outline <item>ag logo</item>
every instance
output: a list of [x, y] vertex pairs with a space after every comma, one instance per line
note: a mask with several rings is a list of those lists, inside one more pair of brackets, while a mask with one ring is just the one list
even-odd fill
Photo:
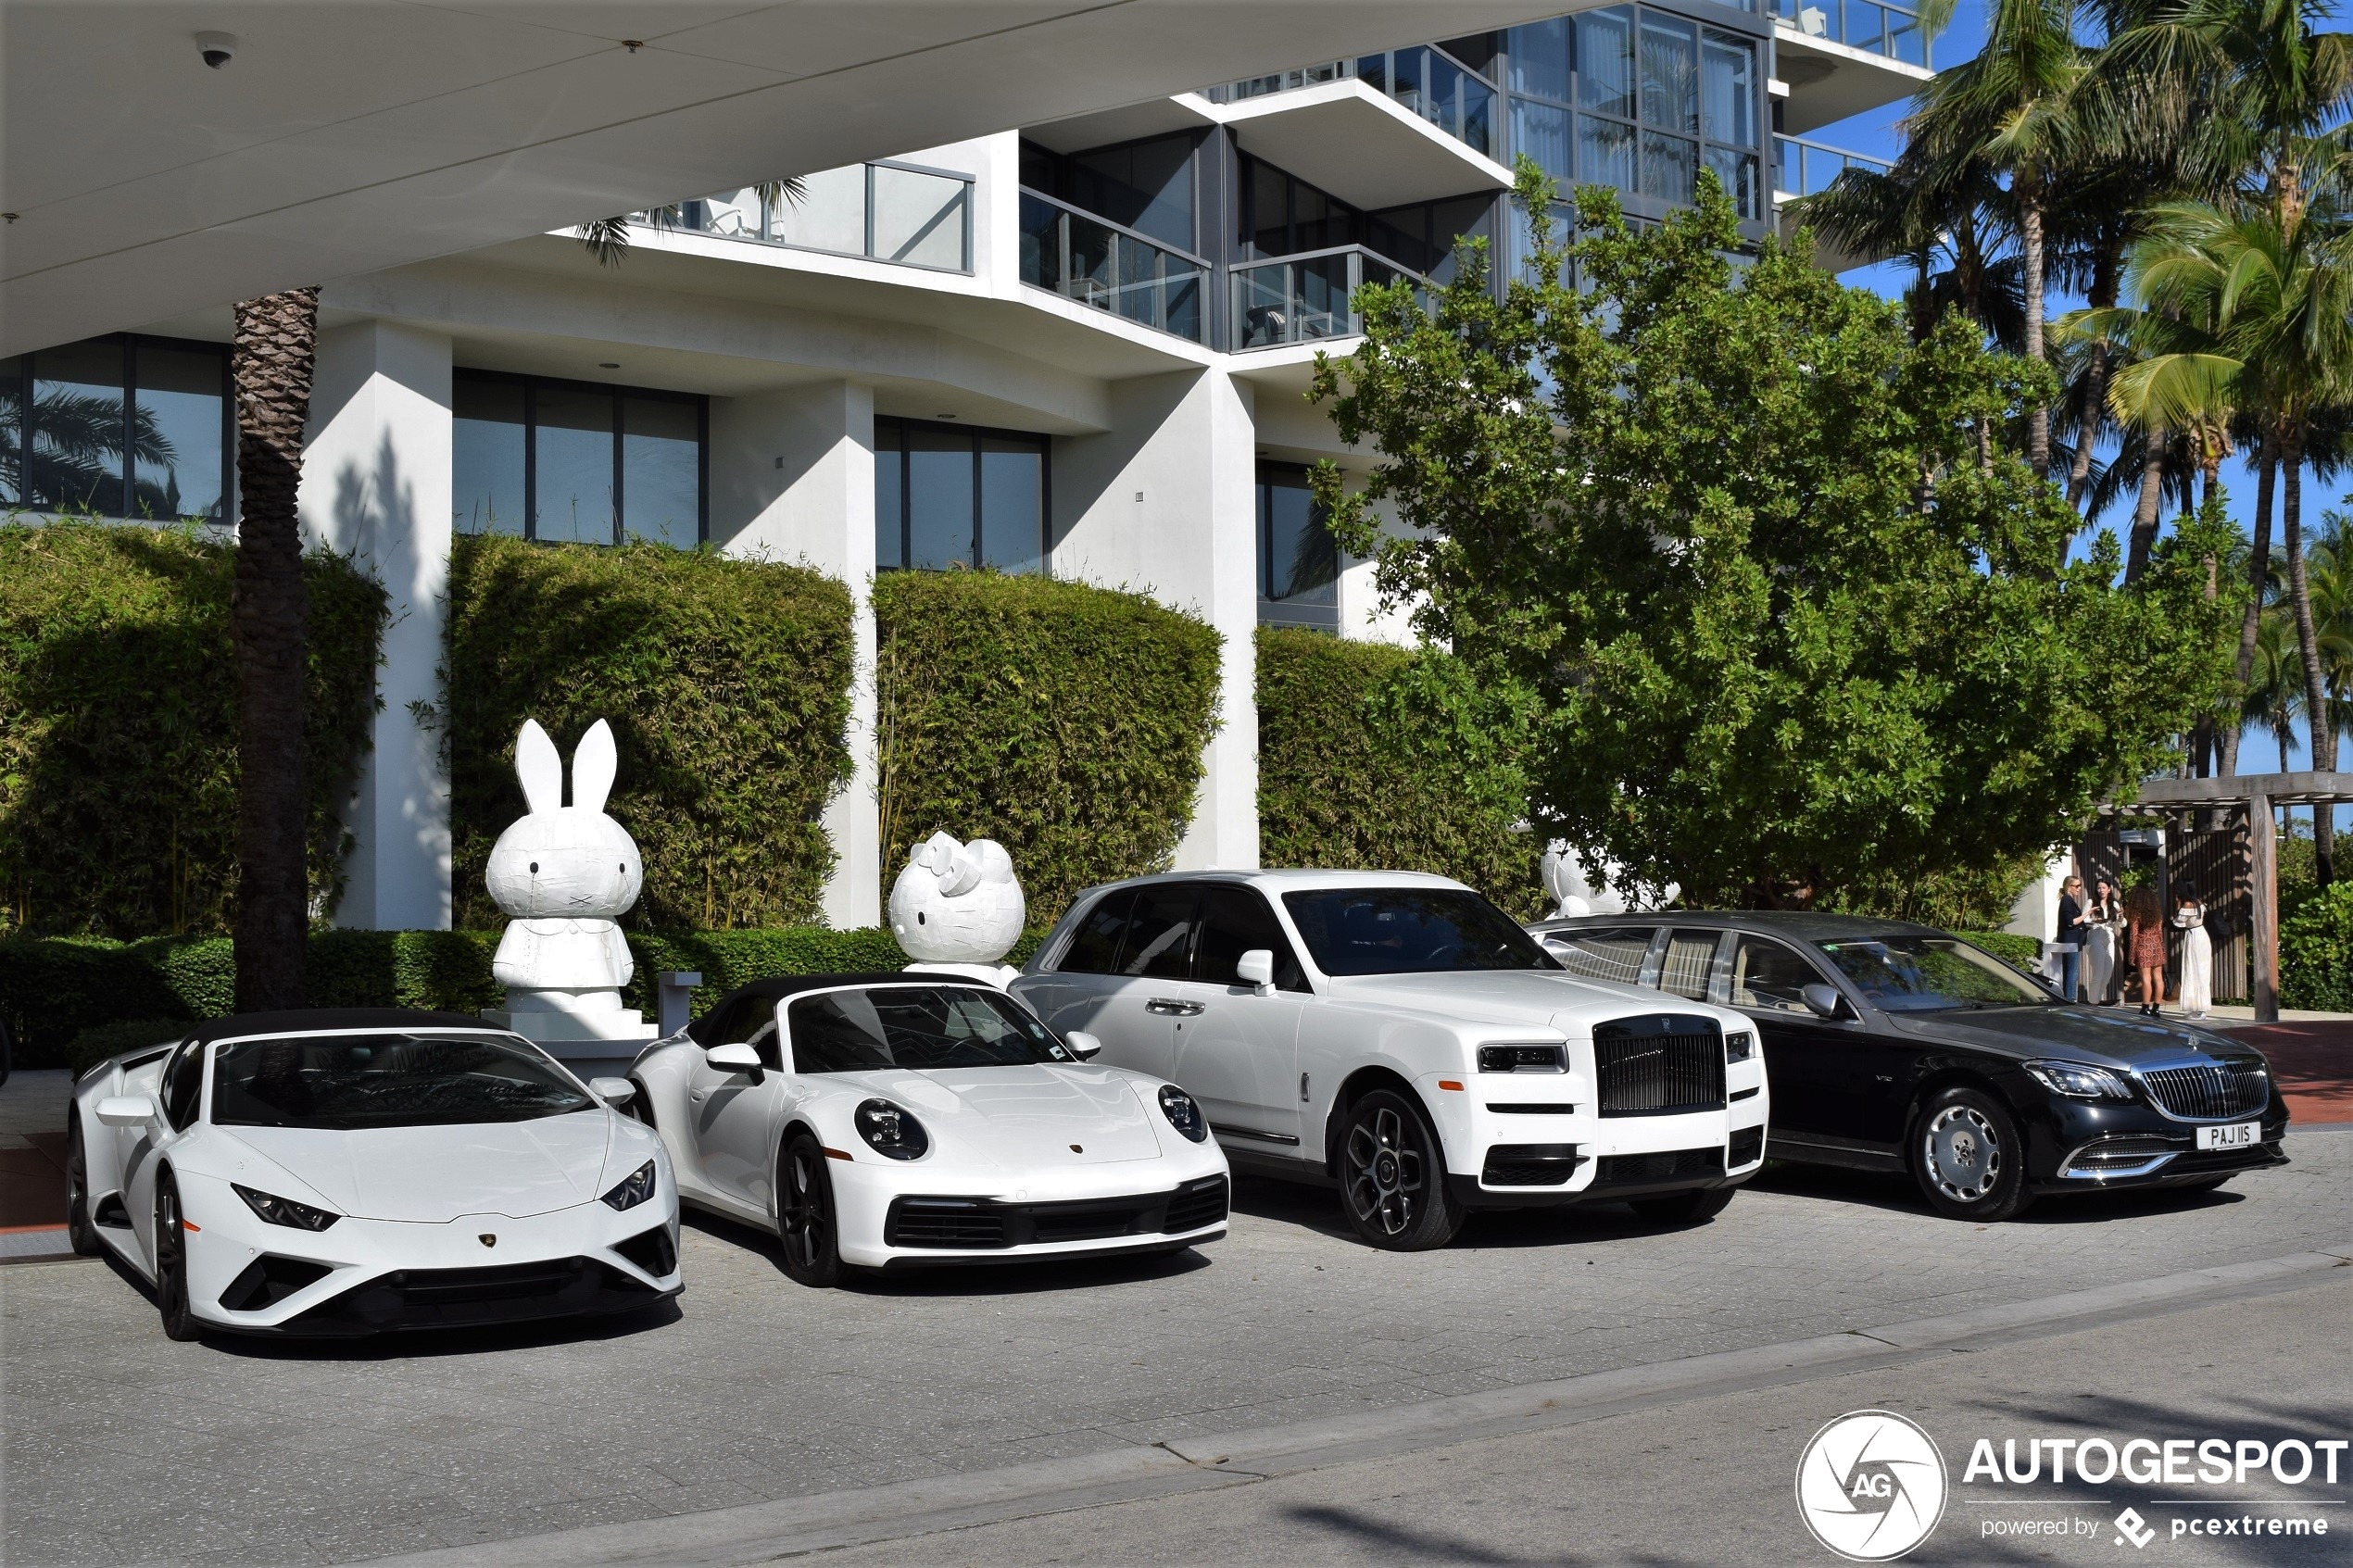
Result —
[[1796, 1495], [1802, 1517], [1816, 1538], [1836, 1555], [1856, 1562], [1883, 1562], [1904, 1555], [1928, 1537], [1939, 1521], [1946, 1500], [1947, 1474], [1939, 1450], [1925, 1430], [1902, 1416], [1881, 1411], [1863, 1411], [1843, 1416], [1822, 1427], [1806, 1445], [1796, 1472]]

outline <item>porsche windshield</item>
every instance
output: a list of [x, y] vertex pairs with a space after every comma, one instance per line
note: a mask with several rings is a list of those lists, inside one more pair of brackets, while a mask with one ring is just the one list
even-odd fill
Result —
[[849, 1073], [893, 1068], [925, 1070], [1073, 1062], [1076, 1060], [1051, 1033], [1016, 1003], [976, 989], [920, 986], [892, 986], [820, 994], [793, 1001], [788, 1013], [794, 1070], [799, 1073]]
[[1817, 945], [1870, 1003], [1887, 1012], [1931, 1011], [1976, 1008], [2045, 1005], [2056, 999], [1992, 954], [1955, 937], [1905, 935], [1861, 941], [1822, 941]]
[[1343, 976], [1463, 971], [1556, 970], [1561, 967], [1523, 930], [1480, 895], [1459, 889], [1395, 887], [1302, 891], [1284, 894], [1284, 902], [1317, 966], [1328, 976]]
[[388, 1034], [270, 1038], [237, 1042], [218, 1048], [214, 1065], [213, 1121], [215, 1124], [349, 1130], [366, 1128], [520, 1122], [587, 1110], [595, 1104], [550, 1061], [522, 1046], [492, 1037], [440, 1038]]

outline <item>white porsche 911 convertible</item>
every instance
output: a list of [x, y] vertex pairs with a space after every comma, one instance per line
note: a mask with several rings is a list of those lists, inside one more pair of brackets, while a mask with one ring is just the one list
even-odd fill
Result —
[[845, 1267], [892, 1268], [1180, 1249], [1223, 1236], [1227, 1221], [1228, 1164], [1198, 1106], [1180, 1087], [1138, 1073], [1088, 1064], [1092, 1040], [1055, 1036], [1017, 999], [986, 984], [913, 972], [895, 974], [795, 976], [753, 982], [725, 997], [683, 1033], [648, 1047], [634, 1065], [635, 1113], [650, 1118], [669, 1149], [684, 1201], [774, 1231], [790, 1277], [815, 1287], [837, 1284]]
[[167, 1335], [186, 1340], [211, 1330], [303, 1336], [343, 1336], [641, 1310], [679, 1294], [677, 1193], [661, 1141], [639, 1123], [610, 1109], [633, 1092], [623, 1079], [585, 1085], [534, 1045], [472, 1017], [400, 1010], [317, 1010], [230, 1017], [195, 1025], [183, 1039], [110, 1059], [78, 1080], [68, 1117], [69, 1230], [77, 1252], [110, 1250], [154, 1286]]

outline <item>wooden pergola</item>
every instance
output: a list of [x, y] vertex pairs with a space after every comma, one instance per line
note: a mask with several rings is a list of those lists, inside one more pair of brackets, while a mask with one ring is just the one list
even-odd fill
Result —
[[2185, 810], [2242, 809], [2247, 814], [2251, 898], [2251, 999], [2256, 1021], [2269, 1022], [2278, 1021], [2278, 949], [2277, 867], [2274, 807], [2306, 805], [2322, 808], [2353, 803], [2353, 773], [2306, 771], [2222, 777], [2154, 780], [2143, 784], [2133, 801], [2116, 809]]

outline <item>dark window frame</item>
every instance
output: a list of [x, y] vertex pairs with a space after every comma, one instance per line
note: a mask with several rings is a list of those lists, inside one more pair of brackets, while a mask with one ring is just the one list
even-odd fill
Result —
[[[711, 423], [710, 398], [704, 395], [623, 384], [458, 367], [453, 370], [453, 387], [459, 381], [520, 387], [522, 397], [523, 462], [523, 539], [538, 540], [539, 508], [537, 491], [537, 393], [541, 387], [601, 395], [610, 398], [612, 411], [612, 538], [608, 543], [616, 546], [628, 542], [624, 533], [626, 446], [625, 405], [632, 397], [693, 406], [697, 415], [697, 506], [695, 546], [698, 547], [710, 540], [710, 505]], [[453, 533], [463, 534], [472, 531], [456, 526], [453, 514]]]
[[[1291, 596], [1273, 596], [1274, 521], [1271, 492], [1276, 486], [1269, 474], [1303, 478], [1310, 472], [1305, 465], [1260, 458], [1254, 470], [1253, 488], [1258, 621], [1263, 624], [1302, 626], [1337, 633], [1341, 628], [1338, 588], [1347, 564], [1336, 540], [1333, 545], [1335, 571], [1331, 584], [1333, 601], [1328, 607], [1301, 602], [1296, 589]], [[1319, 520], [1311, 503], [1310, 525], [1321, 521], [1328, 531], [1328, 520]]]
[[131, 509], [136, 495], [137, 464], [133, 438], [136, 415], [138, 350], [142, 347], [202, 354], [220, 361], [222, 518], [202, 522], [202, 526], [234, 527], [240, 517], [234, 392], [230, 344], [138, 332], [113, 332], [20, 352], [17, 356], [17, 495], [0, 505], [34, 515], [70, 515], [32, 498], [31, 462], [35, 421], [32, 416], [37, 357], [89, 345], [112, 344], [120, 355], [120, 383], [123, 415], [115, 501], [109, 506], [90, 508], [96, 516], [160, 526], [178, 523], [178, 518], [145, 518]]
[[[1051, 576], [1052, 461], [1051, 437], [1036, 432], [878, 414], [875, 420], [876, 455], [884, 450], [881, 437], [886, 426], [899, 433], [899, 551], [897, 563], [876, 562], [876, 571], [942, 570], [909, 565], [912, 544], [911, 447], [904, 435], [912, 429], [969, 436], [973, 489], [973, 544], [970, 569], [986, 571], [982, 442], [991, 438], [1035, 445], [1038, 452], [1040, 479], [1037, 574]], [[878, 510], [877, 530], [883, 524]]]

